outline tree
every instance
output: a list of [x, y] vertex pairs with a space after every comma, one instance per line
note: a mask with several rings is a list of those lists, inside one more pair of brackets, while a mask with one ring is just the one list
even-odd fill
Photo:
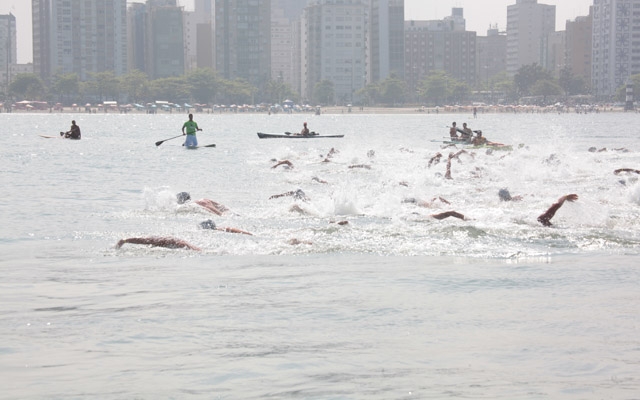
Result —
[[334, 87], [333, 82], [327, 80], [323, 80], [323, 81], [316, 83], [314, 87], [314, 98], [318, 104], [325, 105], [333, 103], [335, 95]]
[[537, 96], [543, 96], [543, 102], [546, 103], [547, 97], [550, 96], [558, 96], [562, 94], [562, 88], [553, 80], [543, 79], [536, 82], [531, 89], [531, 94]]
[[264, 95], [268, 102], [273, 103], [279, 103], [286, 99], [298, 98], [288, 84], [284, 83], [284, 81], [280, 79], [277, 80], [271, 80], [266, 83], [264, 90]]
[[214, 71], [208, 68], [199, 68], [187, 74], [186, 79], [192, 99], [198, 103], [208, 103], [214, 99], [215, 97], [218, 86], [218, 80]]
[[245, 80], [240, 78], [231, 81], [229, 80], [223, 80], [221, 83], [221, 94], [223, 102], [230, 104], [246, 104], [251, 103], [257, 90], [255, 87]]
[[418, 90], [419, 95], [436, 105], [442, 105], [447, 96], [448, 77], [444, 71], [436, 71], [432, 73], [419, 83]]
[[518, 71], [514, 77], [514, 82], [519, 96], [527, 96], [531, 94], [531, 89], [536, 82], [540, 80], [553, 80], [551, 73], [535, 63], [523, 66]]
[[190, 94], [184, 77], [169, 77], [167, 78], [162, 78], [154, 80], [150, 83], [150, 95], [153, 100], [157, 100], [168, 101], [176, 103], [183, 103], [190, 100]]
[[9, 90], [11, 94], [23, 99], [37, 100], [41, 100], [45, 98], [46, 94], [45, 86], [39, 77], [32, 73], [26, 73], [24, 74], [18, 74], [10, 85]]
[[94, 87], [96, 91], [94, 94], [97, 100], [101, 102], [107, 99], [111, 100], [116, 99], [119, 93], [119, 80], [113, 71], [103, 71], [105, 72], [91, 73], [92, 80], [97, 84]]
[[400, 79], [394, 74], [392, 75], [380, 83], [379, 87], [380, 89], [380, 96], [382, 101], [388, 104], [393, 104], [404, 103], [406, 99], [407, 95], [407, 86], [405, 82]]
[[376, 82], [370, 83], [356, 92], [357, 96], [363, 99], [364, 103], [369, 105], [372, 104], [377, 104], [380, 94], [381, 89], [379, 84]]
[[586, 94], [588, 90], [588, 86], [585, 81], [583, 77], [576, 77], [570, 67], [566, 66], [561, 69], [559, 76], [558, 83], [562, 88], [567, 96], [570, 96], [582, 94]]
[[121, 77], [120, 81], [121, 83], [121, 91], [125, 93], [128, 101], [131, 102], [137, 103], [148, 97], [149, 93], [149, 82], [146, 74], [138, 70], [133, 70]]
[[514, 101], [517, 100], [517, 92], [514, 81], [505, 71], [493, 77], [490, 81], [490, 86], [493, 97], [494, 92], [504, 96], [506, 100], [510, 100]]
[[58, 100], [62, 102], [68, 101], [74, 95], [78, 95], [80, 86], [79, 81], [79, 76], [75, 73], [70, 73], [68, 74], [58, 74], [54, 75], [51, 90], [54, 94], [58, 96]]

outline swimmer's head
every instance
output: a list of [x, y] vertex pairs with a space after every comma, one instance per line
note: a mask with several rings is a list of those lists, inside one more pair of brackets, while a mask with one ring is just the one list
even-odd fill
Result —
[[500, 189], [498, 193], [501, 200], [502, 201], [510, 201], [512, 198], [508, 190], [503, 188], [504, 189]]
[[176, 195], [178, 204], [183, 204], [191, 200], [190, 194], [187, 192], [181, 192]]
[[476, 130], [477, 137], [481, 137], [482, 136], [482, 132], [483, 131], [479, 130], [477, 132]]
[[306, 198], [306, 196], [304, 192], [300, 189], [298, 189], [294, 192], [293, 197], [297, 199], [302, 199]]
[[200, 223], [199, 226], [203, 229], [207, 229], [214, 230], [216, 229], [216, 225], [214, 221], [210, 219], [209, 219]]

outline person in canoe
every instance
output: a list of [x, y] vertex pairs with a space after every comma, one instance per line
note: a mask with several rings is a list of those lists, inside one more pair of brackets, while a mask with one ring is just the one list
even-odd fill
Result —
[[301, 136], [306, 136], [310, 135], [310, 130], [308, 129], [307, 122], [305, 122], [303, 123], [303, 127], [302, 129], [298, 135]]
[[80, 140], [81, 138], [81, 131], [75, 120], [72, 120], [72, 124], [70, 130], [66, 132], [60, 132], [60, 136], [62, 136], [69, 139]]
[[467, 123], [463, 123], [463, 127], [461, 135], [461, 139], [465, 141], [469, 141], [471, 140], [473, 136], [473, 132], [472, 131], [467, 125]]
[[453, 122], [451, 127], [450, 128], [450, 138], [453, 140], [458, 140], [459, 138], [457, 131], [457, 129], [456, 122]]
[[202, 129], [198, 127], [198, 125], [193, 119], [193, 114], [189, 114], [188, 117], [190, 119], [183, 124], [182, 131], [183, 135], [187, 136], [183, 146], [192, 147], [197, 147], [198, 145], [196, 134], [197, 131], [202, 131]]
[[504, 144], [495, 142], [488, 141], [485, 137], [483, 137], [481, 129], [475, 132], [477, 136], [475, 137], [471, 140], [471, 144], [475, 146], [489, 146], [500, 147], [505, 146]]

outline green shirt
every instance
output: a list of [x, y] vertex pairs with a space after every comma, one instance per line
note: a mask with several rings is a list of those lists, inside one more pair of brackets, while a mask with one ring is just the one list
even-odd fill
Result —
[[186, 131], [187, 135], [195, 135], [198, 128], [197, 122], [190, 120], [186, 122], [185, 122], [183, 126], [183, 130], [186, 126]]

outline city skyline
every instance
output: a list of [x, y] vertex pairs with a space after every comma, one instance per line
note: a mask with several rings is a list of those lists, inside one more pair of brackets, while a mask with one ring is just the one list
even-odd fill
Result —
[[[516, 4], [516, 0], [440, 0], [436, 2], [428, 0], [405, 0], [405, 20], [428, 20], [441, 19], [449, 15], [453, 7], [463, 7], [468, 30], [477, 32], [478, 36], [484, 36], [490, 25], [497, 24], [501, 31], [506, 30], [507, 5]], [[28, 63], [33, 61], [31, 21], [31, 2], [23, 0], [4, 0], [0, 6], [0, 14], [6, 14], [10, 12], [16, 16], [18, 41], [17, 58], [19, 63]], [[564, 30], [566, 20], [572, 20], [579, 16], [588, 15], [589, 6], [593, 4], [593, 0], [537, 0], [542, 4], [556, 5], [557, 12], [556, 19], [556, 30]], [[193, 0], [177, 0], [188, 10], [193, 8]], [[145, 2], [140, 0], [128, 2]]]

